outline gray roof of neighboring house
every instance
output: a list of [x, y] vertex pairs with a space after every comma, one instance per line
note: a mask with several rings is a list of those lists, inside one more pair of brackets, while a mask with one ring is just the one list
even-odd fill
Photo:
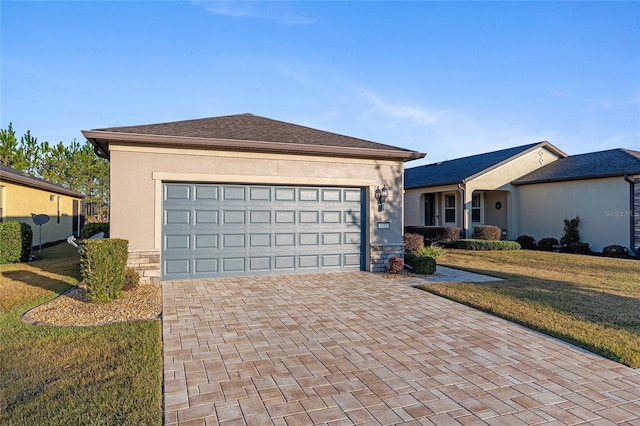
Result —
[[597, 152], [570, 156], [560, 159], [515, 180], [512, 184], [526, 184], [550, 182], [576, 180], [611, 177], [640, 174], [640, 152], [626, 149], [614, 149]]
[[45, 191], [52, 192], [63, 195], [67, 195], [76, 198], [85, 198], [85, 195], [79, 192], [65, 188], [42, 179], [33, 176], [0, 163], [0, 182], [5, 181], [11, 182], [31, 187]]
[[461, 183], [480, 174], [485, 173], [509, 161], [526, 153], [544, 146], [563, 157], [567, 155], [548, 142], [544, 141], [526, 145], [482, 154], [451, 160], [426, 165], [413, 168], [409, 168], [405, 170], [405, 189], [428, 187]]
[[340, 155], [350, 157], [381, 158], [397, 158], [405, 161], [424, 157], [424, 154], [410, 150], [297, 125], [249, 114], [239, 114], [226, 116], [144, 125], [105, 128], [81, 131], [96, 148], [98, 155], [108, 157], [110, 142], [165, 146], [165, 145], [211, 149], [241, 150], [265, 152], [281, 152], [323, 155]]

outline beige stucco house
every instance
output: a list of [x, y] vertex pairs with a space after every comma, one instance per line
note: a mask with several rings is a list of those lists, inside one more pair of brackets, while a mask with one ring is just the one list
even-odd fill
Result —
[[[4, 165], [0, 164], [0, 221], [17, 221], [29, 224], [33, 231], [33, 244], [37, 245], [64, 240], [72, 235], [78, 236], [83, 222], [82, 214], [85, 195], [81, 193], [59, 186]], [[42, 237], [40, 241], [40, 227], [33, 222], [32, 214], [49, 216], [49, 221], [41, 226]]]
[[[247, 114], [147, 125], [96, 129], [83, 132], [99, 156], [109, 159], [111, 167], [111, 236], [129, 240], [130, 264], [137, 268], [145, 280], [261, 274], [355, 270], [381, 270], [389, 255], [402, 255], [404, 162], [423, 157], [422, 153]], [[381, 208], [375, 194], [377, 189], [388, 189], [388, 198]]]
[[593, 251], [601, 251], [606, 245], [617, 244], [636, 251], [640, 244], [640, 152], [621, 149], [569, 156], [546, 141], [523, 146], [407, 169], [405, 173], [405, 225], [418, 225], [459, 226], [463, 231], [463, 235], [470, 237], [475, 226], [482, 224], [495, 225], [503, 229], [505, 238], [514, 239], [521, 235], [529, 235], [538, 240], [546, 237], [561, 238], [564, 220], [578, 216], [581, 220], [579, 228], [583, 242], [591, 243]]

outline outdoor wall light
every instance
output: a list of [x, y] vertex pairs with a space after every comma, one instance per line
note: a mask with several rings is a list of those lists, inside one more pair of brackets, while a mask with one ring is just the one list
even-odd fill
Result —
[[379, 212], [384, 210], [384, 203], [385, 203], [388, 196], [388, 190], [385, 183], [382, 188], [376, 187], [375, 193], [375, 197], [378, 203], [379, 208]]

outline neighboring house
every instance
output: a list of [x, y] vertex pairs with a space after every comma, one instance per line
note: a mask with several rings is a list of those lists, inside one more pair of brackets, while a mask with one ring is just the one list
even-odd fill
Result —
[[[388, 256], [403, 253], [403, 162], [425, 156], [417, 152], [247, 114], [146, 125], [97, 129], [83, 132], [99, 156], [109, 159], [111, 170], [111, 236], [129, 240], [129, 263], [141, 272], [143, 280], [192, 278], [258, 274], [360, 270], [382, 270]], [[389, 195], [383, 211], [378, 206], [374, 191], [384, 186], [388, 188]]]
[[[72, 235], [78, 236], [83, 222], [83, 204], [85, 196], [81, 193], [59, 186], [4, 165], [0, 164], [0, 221], [16, 221], [28, 223], [33, 230], [33, 246], [63, 240]], [[42, 225], [42, 240], [40, 240], [40, 227], [33, 222], [32, 213], [37, 215], [44, 214], [51, 218], [47, 223]]]
[[546, 237], [561, 238], [564, 221], [577, 216], [581, 218], [579, 229], [583, 241], [592, 244], [592, 250], [601, 251], [606, 245], [617, 244], [636, 250], [640, 244], [640, 160], [636, 151], [620, 149], [573, 156], [568, 156], [547, 141], [408, 169], [405, 172], [405, 225], [424, 225], [459, 226], [466, 237], [470, 237], [475, 226], [482, 224], [496, 225], [504, 230], [505, 238], [514, 239], [521, 235], [530, 235], [538, 240]]
[[520, 225], [519, 232], [539, 238], [549, 236], [558, 238], [563, 233], [563, 218], [580, 217], [579, 230], [582, 242], [591, 243], [593, 251], [600, 252], [605, 246], [614, 244], [621, 245], [636, 251], [640, 248], [640, 152], [623, 149], [609, 150], [566, 157], [517, 179], [512, 183], [518, 187]]

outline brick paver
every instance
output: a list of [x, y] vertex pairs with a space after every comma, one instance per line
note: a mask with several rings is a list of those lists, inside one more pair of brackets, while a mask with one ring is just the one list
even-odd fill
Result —
[[233, 425], [366, 424], [640, 424], [640, 372], [519, 326], [411, 287], [422, 282], [419, 278], [395, 280], [364, 272], [173, 281], [163, 283], [163, 308], [165, 424]]

